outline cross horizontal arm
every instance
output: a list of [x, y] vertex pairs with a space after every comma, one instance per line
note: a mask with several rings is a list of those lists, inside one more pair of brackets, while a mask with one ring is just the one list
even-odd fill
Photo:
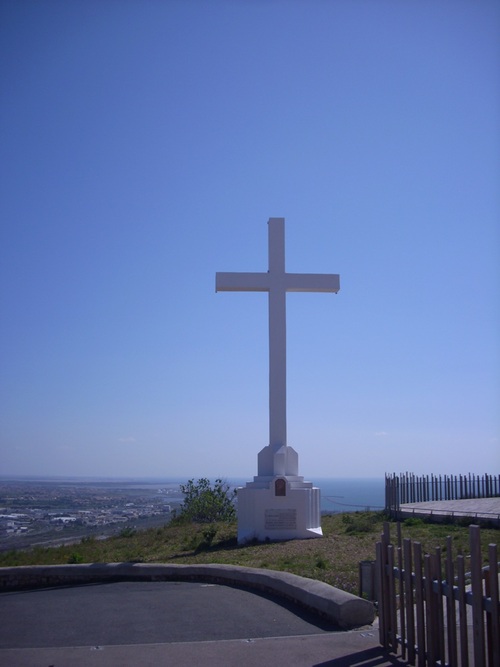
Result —
[[330, 292], [337, 293], [340, 288], [339, 274], [299, 274], [287, 273], [285, 276], [286, 292]]
[[269, 291], [269, 273], [216, 272], [216, 292], [221, 291]]

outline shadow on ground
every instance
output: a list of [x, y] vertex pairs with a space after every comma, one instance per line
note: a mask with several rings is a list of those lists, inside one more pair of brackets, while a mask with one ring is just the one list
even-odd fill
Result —
[[376, 667], [381, 664], [386, 665], [388, 664], [400, 667], [408, 663], [394, 655], [389, 653], [381, 647], [372, 648], [324, 662], [315, 664], [313, 667]]

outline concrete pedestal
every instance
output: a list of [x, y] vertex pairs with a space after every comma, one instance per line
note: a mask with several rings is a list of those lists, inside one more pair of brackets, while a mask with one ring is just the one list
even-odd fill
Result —
[[320, 489], [305, 481], [303, 477], [298, 475], [298, 455], [291, 447], [283, 446], [274, 452], [268, 445], [259, 454], [259, 475], [254, 477], [254, 481], [238, 489], [237, 497], [238, 507], [238, 543], [242, 544], [253, 539], [261, 541], [313, 538], [322, 536], [320, 505]]

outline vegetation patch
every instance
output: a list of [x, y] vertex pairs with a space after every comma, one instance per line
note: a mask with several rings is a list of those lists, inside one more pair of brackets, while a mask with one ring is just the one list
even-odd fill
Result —
[[193, 522], [211, 524], [218, 521], [234, 521], [236, 517], [236, 512], [234, 504], [236, 489], [231, 490], [230, 485], [218, 478], [212, 486], [208, 478], [201, 478], [196, 481], [191, 479], [185, 485], [181, 484], [180, 489], [184, 496], [184, 501], [179, 515], [174, 521], [178, 523]]
[[[375, 559], [375, 546], [380, 537], [386, 519], [383, 513], [362, 512], [322, 516], [323, 538], [280, 542], [257, 542], [238, 546], [236, 522], [220, 521], [208, 523], [196, 523], [185, 520], [124, 535], [118, 535], [104, 540], [86, 539], [77, 545], [44, 548], [38, 547], [29, 551], [0, 552], [0, 566], [54, 564], [106, 562], [195, 563], [219, 563], [284, 571], [323, 581], [348, 592], [358, 594], [359, 561]], [[469, 554], [469, 536], [467, 526], [406, 522], [401, 525], [401, 536], [421, 542], [424, 553], [431, 553], [438, 547], [445, 549], [447, 535], [452, 536], [455, 553]], [[499, 529], [481, 529], [483, 560], [487, 561], [488, 543], [498, 543]], [[396, 525], [391, 523], [391, 538], [393, 543], [398, 542]]]

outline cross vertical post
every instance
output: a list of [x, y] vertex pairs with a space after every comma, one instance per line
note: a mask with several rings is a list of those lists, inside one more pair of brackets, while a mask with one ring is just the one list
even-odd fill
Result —
[[268, 239], [269, 253], [269, 296], [268, 300], [269, 318], [269, 416], [270, 446], [274, 451], [287, 444], [286, 397], [286, 293], [283, 283], [283, 278], [285, 274], [285, 253], [284, 218], [269, 219]]
[[285, 272], [285, 255], [284, 218], [270, 218], [268, 222], [268, 273], [234, 273], [220, 272], [216, 273], [216, 291], [268, 291], [269, 326], [269, 444], [272, 450], [276, 451], [287, 444], [286, 407], [286, 292], [338, 292], [340, 288], [338, 274], [290, 274]]

